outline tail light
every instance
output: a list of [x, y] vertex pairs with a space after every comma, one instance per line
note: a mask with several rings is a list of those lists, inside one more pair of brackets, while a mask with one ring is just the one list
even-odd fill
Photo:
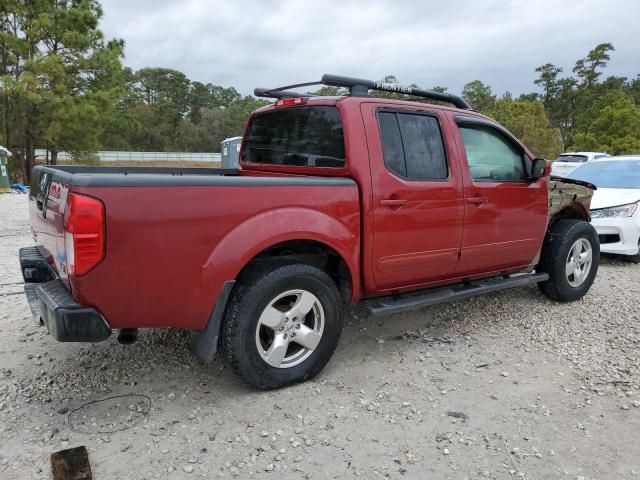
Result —
[[104, 259], [105, 247], [104, 207], [101, 201], [94, 198], [78, 194], [70, 193], [68, 197], [68, 201], [64, 219], [66, 261], [68, 275], [84, 275]]
[[275, 106], [291, 106], [302, 105], [306, 103], [306, 98], [302, 97], [298, 97], [294, 98], [287, 98], [278, 100], [275, 102]]

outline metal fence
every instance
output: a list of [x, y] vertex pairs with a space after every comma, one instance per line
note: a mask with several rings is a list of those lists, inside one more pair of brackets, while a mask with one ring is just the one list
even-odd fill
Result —
[[[146, 152], [124, 151], [98, 151], [97, 156], [100, 162], [132, 161], [139, 162], [149, 161], [150, 162], [160, 161], [183, 162], [221, 162], [221, 153], [195, 152]], [[69, 152], [59, 151], [57, 157], [59, 161], [67, 162], [74, 160]], [[43, 149], [35, 149], [36, 160], [43, 161], [47, 158], [47, 150]]]

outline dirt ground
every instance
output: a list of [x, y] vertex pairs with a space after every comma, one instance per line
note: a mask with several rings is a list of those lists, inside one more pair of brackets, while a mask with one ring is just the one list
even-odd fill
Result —
[[169, 330], [143, 331], [137, 344], [120, 346], [115, 337], [95, 345], [57, 343], [33, 322], [23, 294], [17, 258], [18, 247], [30, 245], [26, 195], [0, 195], [0, 479], [51, 479], [50, 453], [64, 448], [86, 445], [95, 479], [278, 478], [505, 479], [632, 479], [640, 475], [640, 307], [640, 266], [605, 258], [592, 291], [581, 301], [569, 305], [550, 302], [532, 286], [371, 321], [357, 308], [346, 308], [344, 334], [334, 358], [316, 379], [294, 387], [266, 393], [244, 388], [219, 362], [207, 367], [190, 357], [187, 333]]

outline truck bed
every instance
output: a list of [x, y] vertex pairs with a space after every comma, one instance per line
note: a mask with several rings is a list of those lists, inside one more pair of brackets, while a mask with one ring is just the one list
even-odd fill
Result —
[[[357, 264], [359, 255], [360, 210], [358, 188], [353, 180], [341, 177], [263, 176], [240, 175], [236, 170], [212, 169], [137, 167], [38, 167], [33, 171], [37, 182], [29, 199], [34, 235], [43, 255], [49, 262], [56, 276], [66, 284], [76, 302], [94, 307], [106, 318], [111, 328], [178, 327], [196, 330], [202, 329], [225, 282], [236, 277], [238, 268], [280, 236], [289, 241], [297, 236], [339, 245]], [[102, 201], [105, 212], [105, 259], [85, 275], [67, 277], [65, 270], [64, 214], [68, 192], [90, 196]]]

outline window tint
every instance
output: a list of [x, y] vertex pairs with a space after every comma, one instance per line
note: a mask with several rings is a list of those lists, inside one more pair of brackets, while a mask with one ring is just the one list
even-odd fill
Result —
[[315, 106], [277, 109], [254, 116], [248, 128], [243, 149], [243, 159], [247, 162], [278, 165], [329, 167], [343, 167], [345, 163], [344, 142], [342, 123], [337, 108], [333, 107]]
[[440, 128], [436, 118], [425, 115], [389, 112], [380, 112], [378, 115], [384, 161], [388, 169], [402, 177], [413, 180], [431, 180], [446, 179], [448, 175], [448, 167]]
[[393, 172], [403, 177], [407, 177], [406, 170], [406, 166], [400, 130], [396, 113], [382, 112], [379, 115], [379, 120], [383, 153], [385, 165]]
[[460, 129], [465, 147], [468, 164], [472, 178], [476, 180], [503, 181], [525, 181], [528, 177], [524, 169], [523, 153], [498, 132], [486, 127], [468, 126], [462, 126]]

